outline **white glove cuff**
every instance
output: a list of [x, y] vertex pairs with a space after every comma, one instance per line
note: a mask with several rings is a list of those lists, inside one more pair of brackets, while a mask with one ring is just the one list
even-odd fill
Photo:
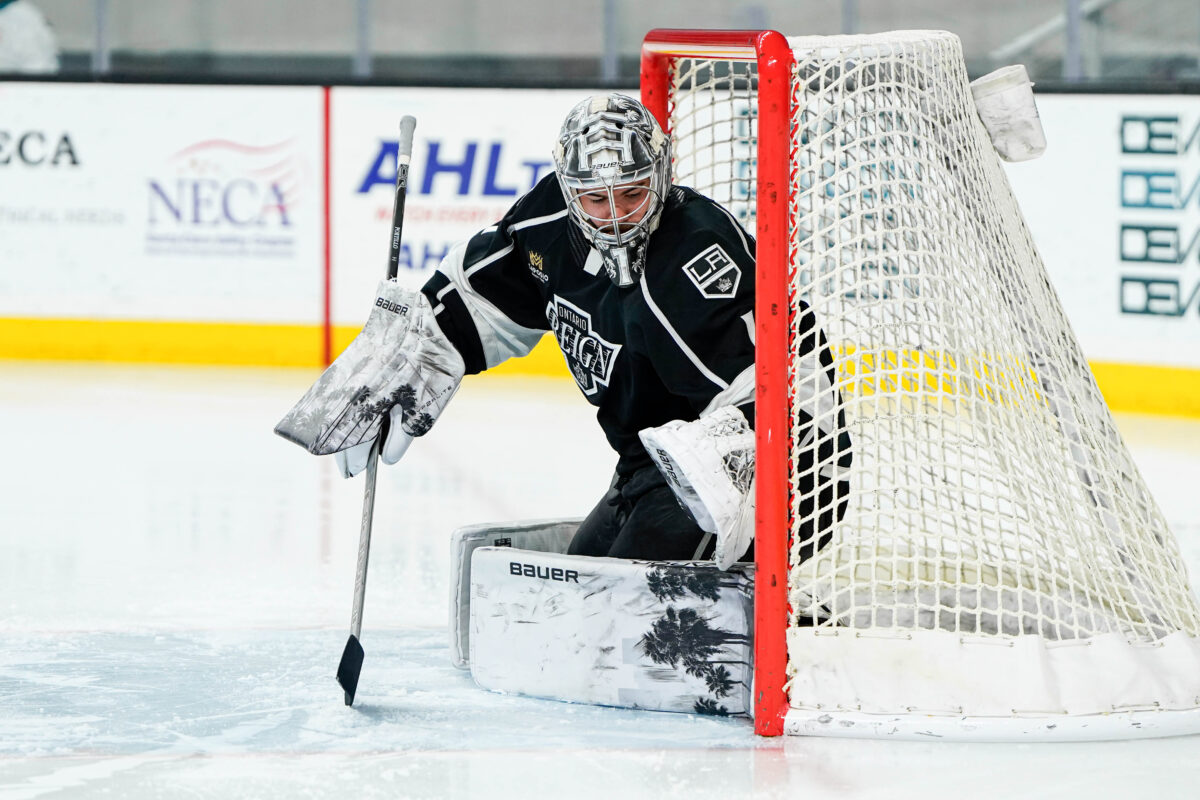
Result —
[[673, 421], [659, 427], [642, 430], [639, 435], [647, 451], [680, 501], [702, 529], [717, 536], [717, 559], [722, 568], [727, 568], [747, 551], [753, 536], [754, 510], [753, 490], [755, 437], [743, 414], [735, 407], [725, 406], [693, 422]]

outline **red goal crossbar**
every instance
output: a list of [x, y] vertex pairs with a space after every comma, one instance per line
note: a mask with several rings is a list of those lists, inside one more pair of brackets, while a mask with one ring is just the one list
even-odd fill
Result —
[[780, 736], [788, 703], [785, 688], [787, 677], [788, 486], [790, 418], [788, 390], [788, 337], [791, 314], [787, 286], [789, 263], [789, 193], [791, 161], [790, 107], [793, 55], [785, 36], [775, 31], [733, 31], [656, 29], [645, 35], [641, 55], [641, 100], [670, 135], [671, 87], [671, 61], [677, 58], [716, 58], [756, 62], [758, 80], [757, 103], [756, 272], [756, 566], [754, 648], [754, 716], [756, 733]]

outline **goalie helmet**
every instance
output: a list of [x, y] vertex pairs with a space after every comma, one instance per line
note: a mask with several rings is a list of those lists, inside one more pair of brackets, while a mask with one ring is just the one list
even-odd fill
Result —
[[593, 96], [575, 106], [564, 121], [554, 152], [555, 168], [570, 216], [599, 255], [609, 276], [617, 286], [632, 286], [644, 270], [648, 238], [658, 224], [670, 186], [671, 144], [652, 114], [638, 100], [616, 93]]

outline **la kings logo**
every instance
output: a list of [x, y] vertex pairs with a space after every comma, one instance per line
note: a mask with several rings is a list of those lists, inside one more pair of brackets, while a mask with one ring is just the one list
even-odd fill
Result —
[[740, 283], [741, 269], [718, 244], [713, 244], [682, 267], [684, 272], [704, 296], [711, 299], [734, 298]]
[[607, 341], [592, 331], [590, 315], [555, 295], [546, 308], [547, 319], [577, 383], [586, 396], [594, 395], [601, 386], [607, 387], [611, 378], [613, 363], [622, 346]]

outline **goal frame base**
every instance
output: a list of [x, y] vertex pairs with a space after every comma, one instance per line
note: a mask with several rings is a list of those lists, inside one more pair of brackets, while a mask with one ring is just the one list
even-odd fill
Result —
[[1091, 715], [1063, 715], [1017, 718], [896, 715], [802, 709], [793, 707], [788, 709], [783, 718], [783, 734], [789, 735], [912, 741], [943, 740], [961, 742], [994, 742], [999, 743], [1104, 741], [1169, 737], [1194, 734], [1200, 729], [1200, 709], [1130, 711]]

